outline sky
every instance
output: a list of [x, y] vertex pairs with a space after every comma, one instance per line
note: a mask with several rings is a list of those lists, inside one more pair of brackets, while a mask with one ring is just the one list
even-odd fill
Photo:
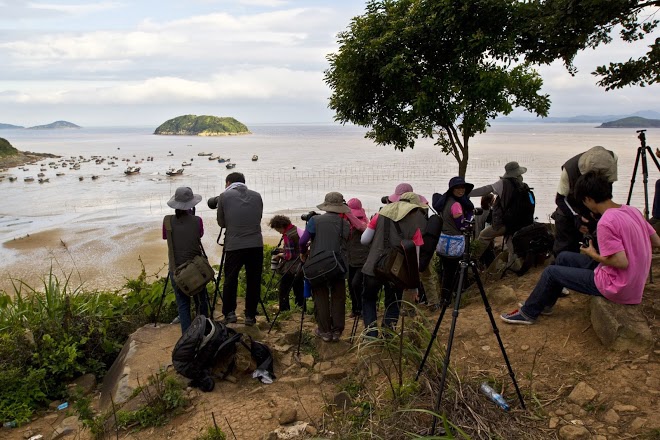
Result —
[[[84, 126], [158, 125], [168, 119], [185, 114], [232, 116], [245, 123], [332, 123], [334, 114], [327, 106], [330, 91], [323, 80], [323, 72], [328, 66], [326, 55], [337, 50], [336, 34], [349, 26], [351, 18], [364, 12], [364, 2], [356, 0], [88, 0], [0, 0], [0, 123], [30, 126], [65, 120]], [[560, 62], [538, 69], [544, 80], [543, 92], [550, 94], [552, 105], [550, 116], [594, 115], [631, 113], [641, 110], [660, 110], [660, 85], [643, 88], [633, 87], [607, 92], [596, 85], [596, 78], [589, 74], [597, 66], [612, 60], [625, 60], [645, 52], [651, 38], [634, 45], [618, 42], [580, 54], [575, 61], [580, 73], [571, 77]], [[524, 116], [517, 111], [511, 116]]]

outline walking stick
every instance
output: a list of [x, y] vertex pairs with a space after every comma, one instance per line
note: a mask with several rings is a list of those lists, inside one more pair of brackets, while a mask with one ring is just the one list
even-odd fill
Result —
[[156, 327], [159, 316], [166, 292], [170, 276], [170, 274], [168, 270], [163, 290], [160, 301], [154, 321], [154, 327]]

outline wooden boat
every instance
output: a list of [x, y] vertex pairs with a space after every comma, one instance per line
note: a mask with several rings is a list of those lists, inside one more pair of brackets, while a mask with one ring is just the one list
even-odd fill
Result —
[[230, 162], [230, 158], [220, 158], [217, 160], [219, 164], [220, 163]]
[[49, 178], [42, 178], [44, 177], [38, 179], [39, 184], [40, 183], [45, 183], [49, 182]]
[[184, 168], [182, 168], [176, 169], [172, 167], [166, 171], [166, 175], [170, 176], [174, 176], [183, 174]]
[[217, 155], [212, 155], [210, 156], [209, 156], [208, 160], [211, 161], [220, 159], [221, 157]]
[[200, 152], [199, 154], [198, 152], [198, 156], [212, 156], [212, 153]]
[[130, 166], [123, 172], [127, 175], [139, 174], [141, 168], [139, 167]]
[[227, 163], [226, 166], [227, 169], [232, 169], [237, 165], [234, 163]]
[[33, 182], [35, 180], [34, 177], [29, 176], [24, 178], [24, 182]]
[[58, 172], [57, 174], [56, 172], [56, 176], [63, 176], [66, 174], [62, 172]]
[[192, 164], [189, 162], [183, 161], [185, 162], [182, 162], [181, 166], [183, 167], [187, 166], [191, 166]]
[[253, 161], [257, 161], [258, 159], [258, 155], [253, 155], [251, 159]]
[[96, 180], [100, 177], [98, 175], [92, 175], [92, 180]]
[[10, 182], [13, 182], [17, 180], [17, 177], [13, 176], [11, 176], [8, 178]]
[[84, 179], [84, 177], [83, 176], [79, 176], [79, 181], [83, 181]]
[[45, 175], [45, 174], [40, 172], [40, 173], [37, 174], [37, 177], [44, 177]]

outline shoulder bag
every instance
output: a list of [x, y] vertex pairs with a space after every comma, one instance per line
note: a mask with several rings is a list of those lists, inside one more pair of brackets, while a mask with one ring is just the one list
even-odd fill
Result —
[[[178, 289], [187, 295], [194, 296], [200, 292], [205, 287], [207, 283], [214, 279], [215, 275], [214, 270], [209, 263], [200, 239], [199, 244], [202, 255], [198, 255], [175, 268], [172, 273], [172, 278]], [[170, 261], [174, 264], [174, 247], [172, 238], [171, 215], [167, 215], [164, 220], [166, 231]]]
[[439, 255], [447, 257], [459, 257], [463, 255], [465, 248], [465, 237], [462, 235], [449, 235], [442, 233], [440, 236], [436, 250]]
[[374, 268], [374, 275], [382, 281], [392, 283], [399, 288], [408, 289], [419, 288], [419, 270], [416, 251], [416, 247], [413, 241], [409, 239], [404, 239], [400, 227], [397, 222], [393, 222], [400, 239], [399, 246], [391, 246], [389, 238], [390, 226], [391, 219], [383, 216], [384, 236], [384, 251], [377, 261]]
[[[309, 281], [312, 287], [320, 286], [333, 281], [343, 276], [346, 272], [341, 255], [337, 252], [329, 250], [322, 250], [310, 256], [305, 262], [303, 266], [304, 277]], [[340, 241], [343, 237], [343, 220], [339, 217], [339, 235]]]

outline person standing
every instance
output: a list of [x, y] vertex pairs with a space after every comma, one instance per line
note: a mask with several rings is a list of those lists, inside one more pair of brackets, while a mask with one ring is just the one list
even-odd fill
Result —
[[348, 263], [346, 249], [350, 228], [349, 222], [340, 215], [351, 213], [350, 208], [345, 204], [342, 193], [329, 191], [326, 195], [323, 203], [316, 206], [326, 214], [314, 216], [308, 220], [300, 244], [302, 253], [306, 254], [308, 244], [311, 238], [311, 245], [308, 258], [303, 257], [306, 262], [313, 261], [314, 256], [326, 252], [333, 252], [339, 256], [345, 272], [324, 283], [312, 287], [312, 295], [314, 302], [314, 309], [317, 325], [316, 335], [326, 342], [338, 342], [345, 327], [346, 280]]
[[361, 243], [361, 237], [363, 232], [366, 228], [368, 221], [365, 211], [360, 200], [356, 198], [352, 198], [346, 203], [351, 210], [352, 218], [347, 216], [350, 223], [350, 229], [349, 238], [347, 244], [347, 251], [349, 270], [348, 284], [352, 307], [350, 317], [361, 316], [362, 306], [363, 278], [362, 269], [369, 252], [369, 246]]
[[257, 308], [260, 297], [263, 266], [263, 239], [261, 229], [261, 221], [263, 213], [263, 202], [261, 196], [258, 192], [248, 189], [245, 183], [245, 178], [242, 173], [234, 172], [226, 176], [226, 189], [217, 197], [217, 222], [220, 227], [225, 229], [224, 249], [225, 255], [222, 311], [225, 323], [237, 323], [236, 308], [236, 302], [239, 272], [244, 266], [246, 275], [245, 325], [251, 326], [256, 323]]
[[585, 234], [593, 233], [596, 229], [596, 221], [592, 214], [582, 203], [575, 199], [575, 186], [579, 177], [587, 172], [594, 171], [602, 173], [610, 184], [617, 180], [617, 156], [611, 151], [607, 150], [601, 146], [596, 146], [571, 158], [562, 165], [562, 170], [556, 196], [556, 209], [552, 216], [555, 221], [555, 240], [553, 246], [553, 252], [555, 256], [564, 251], [579, 252], [582, 239]]
[[[202, 199], [201, 195], [197, 195], [188, 187], [179, 187], [167, 204], [175, 210], [175, 214], [165, 216], [162, 228], [162, 238], [168, 241], [168, 263], [169, 277], [175, 294], [182, 333], [186, 332], [191, 323], [191, 297], [180, 290], [174, 280], [173, 273], [177, 267], [199, 255], [202, 255], [201, 241], [204, 231], [202, 219], [195, 215], [195, 207]], [[204, 285], [196, 294], [192, 295], [195, 305], [196, 314], [208, 316], [208, 294]]]
[[299, 242], [304, 230], [295, 226], [288, 217], [281, 215], [276, 215], [269, 221], [269, 226], [274, 229], [282, 235], [283, 247], [280, 252], [275, 254], [281, 261], [281, 269], [277, 270], [281, 273], [281, 278], [279, 286], [279, 311], [286, 311], [290, 310], [289, 297], [289, 292], [293, 288], [295, 304], [305, 310], [304, 285], [304, 278], [302, 274]]
[[[442, 219], [442, 233], [439, 246], [442, 246], [442, 236], [450, 237], [447, 242], [456, 236], [456, 243], [464, 242], [463, 232], [464, 222], [473, 216], [474, 206], [469, 198], [473, 185], [465, 182], [464, 177], [456, 176], [449, 180], [448, 189], [444, 195], [434, 194], [433, 198], [433, 207], [438, 212]], [[454, 292], [456, 278], [455, 276], [458, 269], [462, 253], [454, 256], [441, 254], [441, 258], [443, 269], [442, 292], [442, 297], [443, 301], [450, 301]]]

